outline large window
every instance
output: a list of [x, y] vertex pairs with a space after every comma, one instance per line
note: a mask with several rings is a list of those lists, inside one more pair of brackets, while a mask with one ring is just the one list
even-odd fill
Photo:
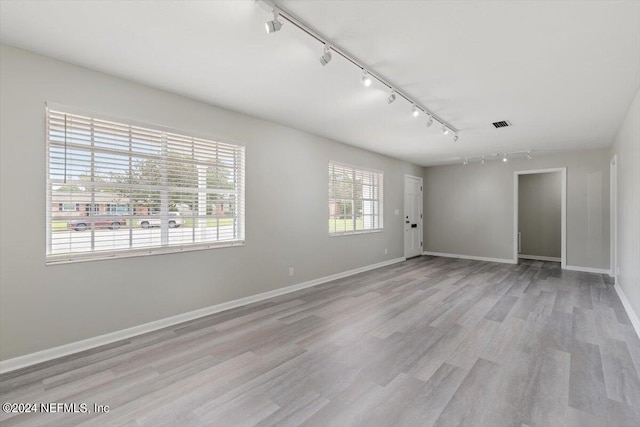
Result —
[[180, 134], [155, 128], [133, 125], [49, 108], [47, 112], [47, 261], [52, 262], [113, 257], [242, 244], [244, 240], [244, 147]]
[[358, 168], [329, 161], [328, 177], [329, 187], [329, 235], [338, 235], [380, 231], [383, 227], [383, 173], [376, 171]]

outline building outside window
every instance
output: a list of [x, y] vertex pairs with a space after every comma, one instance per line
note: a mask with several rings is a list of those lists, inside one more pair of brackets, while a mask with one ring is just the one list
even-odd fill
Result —
[[47, 262], [70, 261], [89, 258], [94, 259], [235, 245], [244, 243], [244, 146], [192, 136], [175, 131], [98, 117], [90, 114], [67, 111], [63, 108], [48, 108], [47, 113], [47, 230]]

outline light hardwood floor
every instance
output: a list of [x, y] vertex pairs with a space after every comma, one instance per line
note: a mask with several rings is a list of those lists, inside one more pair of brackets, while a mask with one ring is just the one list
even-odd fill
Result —
[[559, 264], [531, 261], [513, 265], [423, 256], [416, 259], [214, 315], [9, 374], [0, 377], [1, 402], [80, 402], [110, 405], [109, 414], [0, 414], [0, 426], [274, 426], [515, 426], [640, 426], [640, 343], [613, 288], [601, 275], [559, 270]]

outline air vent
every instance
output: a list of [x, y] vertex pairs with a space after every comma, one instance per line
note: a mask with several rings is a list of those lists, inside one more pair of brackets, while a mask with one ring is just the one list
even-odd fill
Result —
[[492, 123], [495, 128], [499, 128], [511, 126], [511, 123], [507, 121], [497, 121], [499, 122], [494, 122]]

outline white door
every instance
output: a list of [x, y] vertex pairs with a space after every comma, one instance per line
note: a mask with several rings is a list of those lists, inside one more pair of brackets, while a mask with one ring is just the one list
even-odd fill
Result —
[[406, 258], [422, 255], [422, 178], [405, 175], [404, 213], [404, 253]]

